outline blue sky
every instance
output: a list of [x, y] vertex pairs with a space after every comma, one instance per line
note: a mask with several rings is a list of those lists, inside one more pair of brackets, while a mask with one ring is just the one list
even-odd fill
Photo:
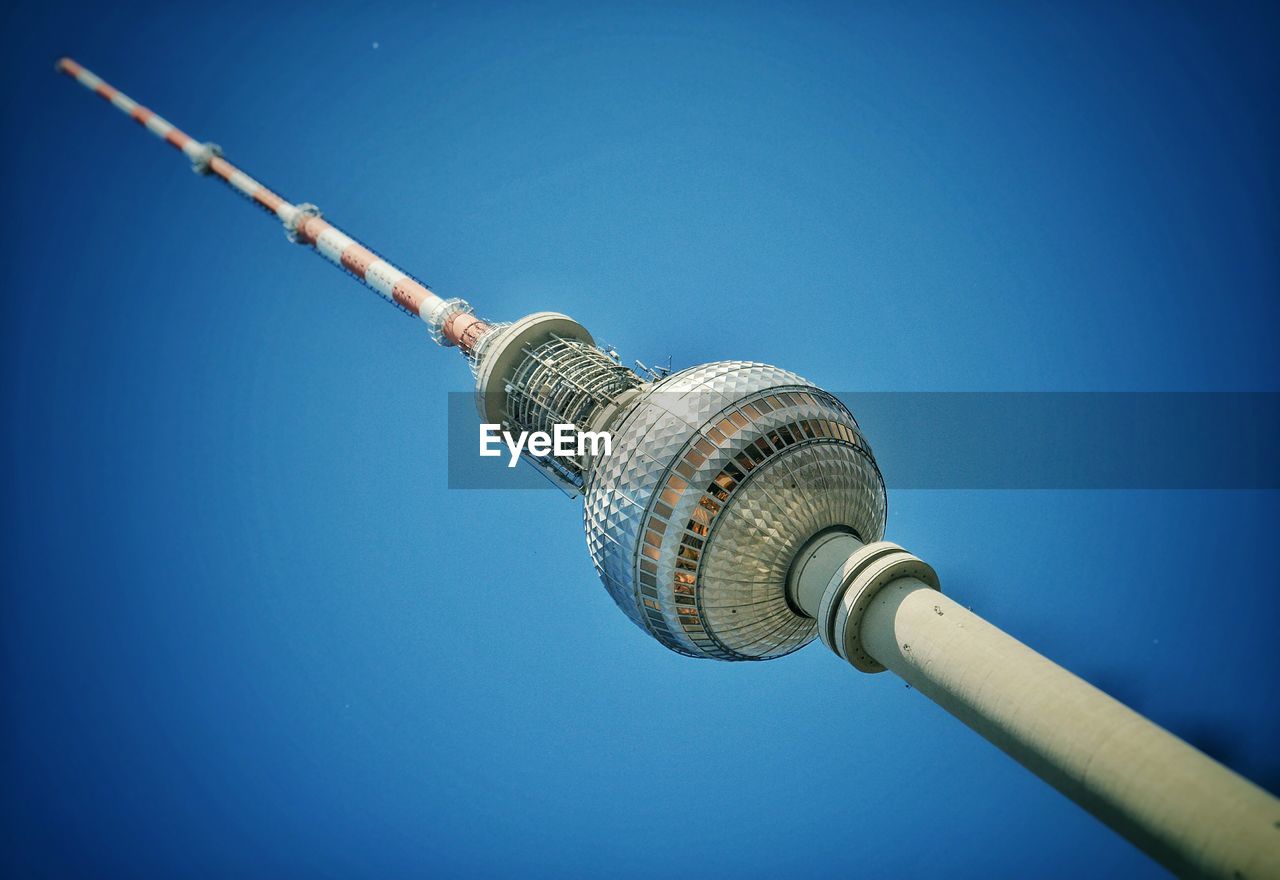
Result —
[[[470, 387], [465, 364], [430, 344], [421, 327], [280, 234], [279, 226], [51, 69], [67, 53], [293, 200], [317, 202], [337, 224], [441, 291], [501, 320], [548, 308], [570, 313], [627, 356], [684, 366], [725, 357], [775, 362], [837, 391], [1278, 391], [1276, 17], [1260, 7], [964, 4], [666, 4], [76, 5], [26, 2], [0, 11], [6, 274], [3, 314], [5, 582], [0, 628], [4, 712], [3, 861], [8, 876], [648, 876], [661, 872], [766, 878], [852, 870], [889, 876], [1160, 876], [1139, 853], [893, 677], [856, 674], [819, 645], [765, 665], [698, 662], [666, 652], [622, 618], [591, 571], [576, 504], [546, 492], [448, 491], [444, 460], [447, 393]], [[1280, 785], [1274, 745], [1280, 721], [1271, 565], [1278, 506], [1275, 492], [896, 491], [890, 497], [889, 536], [935, 564], [950, 595], [1273, 791]]]

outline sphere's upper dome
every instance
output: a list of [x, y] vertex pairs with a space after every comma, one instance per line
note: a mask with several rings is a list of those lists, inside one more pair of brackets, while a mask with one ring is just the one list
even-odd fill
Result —
[[731, 660], [766, 659], [790, 653], [816, 635], [815, 621], [793, 610], [785, 596], [786, 575], [800, 547], [817, 533], [834, 527], [851, 531], [865, 542], [880, 540], [885, 526], [886, 504], [883, 482], [870, 449], [849, 412], [835, 397], [788, 371], [762, 364], [734, 361], [708, 364], [676, 373], [649, 387], [615, 427], [612, 454], [594, 463], [586, 489], [585, 524], [589, 550], [605, 585], [624, 613], [666, 646], [687, 655]]

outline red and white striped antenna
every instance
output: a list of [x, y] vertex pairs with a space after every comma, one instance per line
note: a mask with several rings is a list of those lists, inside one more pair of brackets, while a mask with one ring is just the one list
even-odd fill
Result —
[[315, 206], [307, 203], [292, 204], [226, 160], [216, 143], [199, 142], [148, 108], [144, 107], [70, 58], [59, 59], [56, 69], [71, 77], [182, 153], [191, 161], [194, 172], [214, 176], [282, 221], [289, 240], [313, 247], [321, 256], [352, 274], [389, 302], [426, 323], [435, 341], [444, 346], [456, 345], [468, 355], [492, 325], [475, 317], [469, 304], [460, 299], [443, 299], [428, 287], [326, 221]]

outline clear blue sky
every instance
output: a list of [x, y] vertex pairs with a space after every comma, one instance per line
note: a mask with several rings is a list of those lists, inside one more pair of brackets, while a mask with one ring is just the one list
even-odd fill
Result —
[[[973, 4], [778, 5], [192, 4], [75, 6], [26, 2], [0, 10], [3, 149], [4, 588], [0, 628], [5, 876], [329, 877], [536, 876], [1159, 876], [1136, 851], [893, 677], [855, 674], [819, 646], [765, 665], [698, 662], [665, 652], [622, 617], [591, 572], [576, 504], [547, 492], [447, 491], [444, 459], [446, 393], [469, 388], [466, 365], [429, 344], [422, 328], [283, 236], [275, 224], [51, 68], [67, 53], [296, 201], [314, 201], [347, 230], [438, 288], [501, 320], [544, 308], [570, 313], [628, 356], [683, 365], [730, 357], [775, 362], [835, 390], [1280, 390], [1275, 341], [1280, 309], [1276, 17], [1245, 5]], [[889, 536], [936, 564], [949, 594], [1272, 790], [1280, 786], [1274, 492], [896, 492], [890, 496]]]

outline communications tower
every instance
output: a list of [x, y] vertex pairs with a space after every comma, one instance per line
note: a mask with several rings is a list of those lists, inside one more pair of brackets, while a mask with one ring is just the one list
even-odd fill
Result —
[[785, 655], [817, 639], [861, 672], [892, 671], [1177, 874], [1238, 880], [1280, 879], [1280, 801], [1014, 639], [944, 595], [933, 567], [883, 537], [888, 503], [874, 455], [851, 413], [836, 397], [785, 369], [746, 361], [714, 362], [668, 374], [639, 375], [597, 345], [588, 329], [562, 313], [538, 312], [505, 324], [480, 319], [462, 299], [444, 299], [334, 226], [312, 204], [292, 204], [234, 166], [215, 144], [199, 142], [66, 57], [56, 66], [185, 155], [197, 173], [218, 178], [280, 220], [289, 239], [312, 248], [409, 315], [422, 319], [435, 343], [460, 349], [474, 371], [479, 416], [510, 431], [548, 431], [558, 424], [611, 434], [612, 452], [524, 455], [571, 495], [582, 495], [587, 546], [606, 589], [631, 621], [672, 651], [698, 658], [763, 661]]

